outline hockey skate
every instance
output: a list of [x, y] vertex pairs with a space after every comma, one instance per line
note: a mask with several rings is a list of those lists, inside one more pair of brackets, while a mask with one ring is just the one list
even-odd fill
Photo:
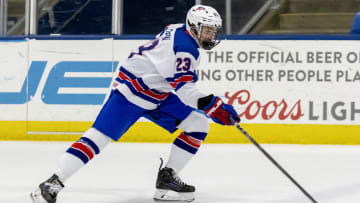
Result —
[[161, 202], [190, 202], [194, 201], [194, 197], [195, 187], [190, 185], [188, 185], [181, 180], [176, 174], [174, 170], [166, 167], [162, 168], [161, 169], [163, 162], [161, 159], [161, 164], [159, 170], [157, 179], [156, 184], [156, 191], [153, 197], [154, 201]]
[[57, 195], [58, 193], [64, 186], [58, 178], [59, 177], [55, 174], [52, 176], [47, 180], [39, 185], [39, 188], [30, 194], [30, 196], [34, 203], [55, 203], [56, 201]]

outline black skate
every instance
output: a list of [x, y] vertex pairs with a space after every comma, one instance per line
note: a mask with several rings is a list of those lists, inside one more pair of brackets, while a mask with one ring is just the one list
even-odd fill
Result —
[[195, 187], [190, 185], [188, 185], [185, 183], [178, 177], [173, 169], [165, 167], [161, 169], [163, 162], [161, 158], [161, 164], [159, 170], [157, 179], [156, 184], [156, 191], [153, 198], [155, 201], [164, 202], [191, 202], [195, 199], [194, 197]]
[[59, 177], [55, 174], [52, 176], [47, 180], [39, 185], [39, 188], [30, 194], [30, 196], [34, 203], [55, 203], [56, 201], [57, 195], [58, 193], [64, 186], [58, 178]]

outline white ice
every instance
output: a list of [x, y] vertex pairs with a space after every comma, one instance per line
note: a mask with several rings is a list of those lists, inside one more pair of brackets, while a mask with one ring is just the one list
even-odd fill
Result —
[[[197, 154], [180, 175], [185, 182], [196, 185], [197, 190], [195, 203], [306, 203], [311, 201], [292, 183], [254, 146], [250, 144], [227, 145], [203, 144]], [[58, 203], [151, 203], [157, 171], [160, 163], [159, 157], [167, 158], [170, 147], [170, 144], [111, 143], [101, 154], [96, 157], [66, 182], [66, 188], [58, 195]], [[360, 146], [288, 145], [261, 145], [320, 203], [360, 203]], [[0, 203], [30, 203], [29, 193], [36, 188], [39, 183], [51, 175], [56, 165], [57, 160], [71, 143], [67, 142], [0, 142]]]

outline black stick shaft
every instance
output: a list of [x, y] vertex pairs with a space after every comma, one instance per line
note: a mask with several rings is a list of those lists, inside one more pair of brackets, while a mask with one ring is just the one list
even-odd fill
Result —
[[292, 183], [296, 185], [302, 192], [302, 193], [310, 199], [313, 203], [317, 203], [317, 201], [301, 186], [286, 170], [280, 166], [280, 164], [272, 158], [272, 156], [265, 151], [247, 132], [238, 124], [235, 124], [236, 128], [240, 130], [257, 148], [276, 166], [282, 173], [290, 179]]

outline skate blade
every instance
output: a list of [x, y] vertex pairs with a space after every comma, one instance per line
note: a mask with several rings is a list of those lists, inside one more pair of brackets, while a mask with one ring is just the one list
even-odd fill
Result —
[[41, 191], [38, 187], [38, 189], [31, 193], [30, 192], [30, 197], [34, 203], [49, 203], [42, 197], [41, 192]]
[[179, 193], [167, 190], [157, 189], [153, 197], [154, 201], [159, 202], [163, 202], [180, 203], [191, 202], [195, 200], [193, 192], [185, 193]]

